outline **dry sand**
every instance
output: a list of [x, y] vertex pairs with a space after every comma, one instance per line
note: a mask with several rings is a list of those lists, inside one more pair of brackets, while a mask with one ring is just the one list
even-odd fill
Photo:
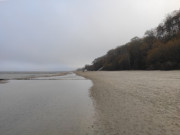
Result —
[[180, 135], [180, 71], [127, 71], [109, 72], [99, 71], [97, 72], [77, 72], [77, 74], [85, 77], [92, 80], [94, 84], [90, 92], [95, 106], [95, 122], [93, 127], [96, 135]]

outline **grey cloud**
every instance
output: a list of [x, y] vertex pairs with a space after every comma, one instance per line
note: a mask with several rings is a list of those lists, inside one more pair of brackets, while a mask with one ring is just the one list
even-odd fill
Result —
[[135, 36], [143, 36], [145, 31], [154, 27], [160, 23], [167, 13], [179, 8], [180, 0], [133, 0], [86, 0], [72, 0], [68, 1], [62, 0], [7, 0], [9, 1], [0, 2], [0, 64], [0, 70], [36, 70], [34, 69], [51, 70], [77, 68], [89, 63], [95, 58], [105, 54], [108, 50], [125, 43]]

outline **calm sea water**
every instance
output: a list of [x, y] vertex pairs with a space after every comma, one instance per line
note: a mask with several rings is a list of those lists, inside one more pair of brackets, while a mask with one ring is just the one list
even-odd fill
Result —
[[77, 76], [74, 74], [69, 74], [65, 76], [36, 78], [40, 80], [9, 80], [8, 83], [0, 84], [0, 135], [62, 135], [79, 135], [92, 134], [93, 132], [92, 126], [93, 122], [93, 113], [94, 111], [91, 99], [89, 96], [89, 90], [92, 85], [91, 81], [86, 79], [82, 77]]

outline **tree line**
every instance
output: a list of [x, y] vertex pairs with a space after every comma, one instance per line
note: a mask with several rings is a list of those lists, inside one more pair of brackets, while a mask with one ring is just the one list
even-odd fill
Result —
[[85, 70], [95, 71], [100, 70], [167, 70], [180, 69], [180, 10], [177, 10], [168, 15], [163, 22], [156, 27], [156, 28], [146, 31], [143, 37], [142, 38], [136, 37], [132, 38], [131, 41], [114, 49], [108, 51], [106, 55], [100, 57], [95, 59], [92, 63], [91, 65], [87, 65], [82, 69]]

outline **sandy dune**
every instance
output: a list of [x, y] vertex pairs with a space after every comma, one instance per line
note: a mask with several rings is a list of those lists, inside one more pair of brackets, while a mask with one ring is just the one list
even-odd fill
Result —
[[95, 107], [96, 114], [95, 115], [95, 119], [96, 119], [94, 124], [95, 134], [100, 135], [180, 135], [180, 71], [130, 71], [108, 72], [101, 71], [99, 72], [78, 72], [78, 74], [92, 80], [94, 84], [91, 90], [91, 94]]

